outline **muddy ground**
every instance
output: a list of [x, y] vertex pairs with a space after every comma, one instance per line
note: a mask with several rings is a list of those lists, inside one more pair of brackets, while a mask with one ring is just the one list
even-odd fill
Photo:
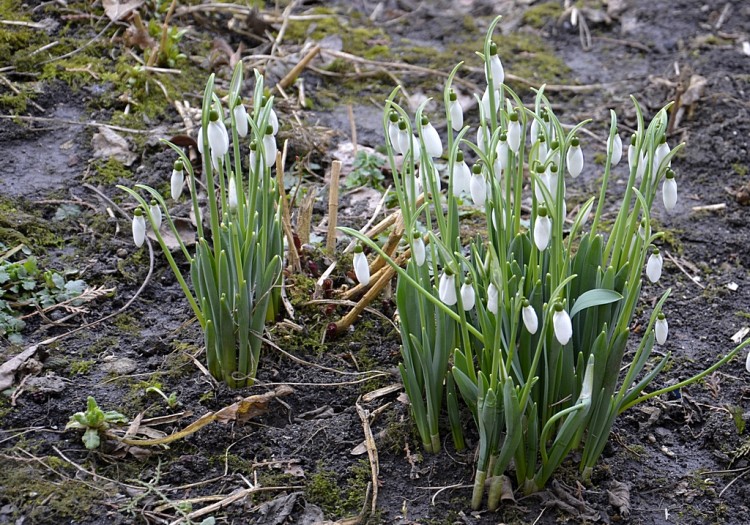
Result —
[[[549, 491], [518, 499], [495, 513], [469, 511], [473, 452], [455, 452], [448, 439], [443, 454], [423, 454], [399, 389], [370, 401], [362, 395], [398, 382], [399, 338], [391, 322], [393, 304], [384, 297], [349, 332], [326, 339], [326, 328], [346, 312], [346, 306], [310, 304], [315, 281], [330, 262], [319, 247], [326, 230], [317, 227], [303, 258], [303, 271], [285, 279], [295, 317], [273, 328], [268, 337], [285, 352], [266, 347], [256, 386], [236, 392], [214, 382], [200, 371], [202, 336], [163, 256], [155, 249], [152, 272], [148, 249], [134, 249], [128, 223], [116, 209], [134, 207], [114, 185], [144, 182], [166, 191], [173, 157], [157, 140], [183, 134], [198, 102], [209, 71], [225, 86], [231, 62], [241, 56], [249, 67], [261, 67], [272, 82], [282, 78], [317, 41], [324, 49], [279, 104], [283, 137], [291, 140], [289, 189], [302, 170], [304, 188], [319, 188], [313, 224], [323, 222], [326, 176], [332, 159], [350, 155], [353, 127], [359, 148], [382, 146], [381, 111], [383, 97], [400, 81], [415, 104], [424, 96], [440, 97], [445, 74], [459, 59], [468, 61], [462, 80], [481, 85], [477, 51], [487, 26], [497, 13], [505, 16], [496, 38], [510, 83], [528, 102], [531, 87], [544, 83], [559, 115], [567, 124], [593, 117], [584, 146], [589, 163], [573, 190], [587, 196], [596, 190], [610, 107], [617, 111], [624, 131], [636, 125], [629, 94], [639, 98], [649, 116], [675, 98], [684, 116], [670, 128], [669, 142], [688, 144], [674, 163], [681, 200], [670, 214], [657, 205], [657, 221], [667, 233], [665, 275], [659, 285], [644, 285], [643, 302], [650, 305], [668, 285], [674, 290], [667, 304], [673, 360], [654, 387], [675, 383], [699, 371], [735, 346], [731, 338], [750, 323], [750, 232], [746, 219], [750, 188], [750, 55], [750, 5], [743, 1], [623, 0], [577, 2], [591, 40], [572, 25], [561, 1], [297, 2], [284, 16], [285, 2], [269, 2], [253, 15], [245, 8], [192, 8], [195, 2], [180, 3], [168, 25], [186, 31], [155, 64], [161, 71], [141, 71], [170, 2], [140, 2], [139, 16], [153, 36], [138, 32], [133, 17], [109, 19], [100, 2], [0, 2], [0, 142], [4, 159], [0, 172], [0, 260], [19, 261], [35, 255], [41, 268], [101, 290], [77, 309], [56, 308], [42, 312], [19, 305], [26, 325], [0, 339], [2, 362], [50, 337], [63, 336], [39, 349], [0, 400], [0, 523], [170, 523], [245, 489], [235, 503], [191, 520], [197, 524], [210, 515], [219, 523], [316, 523], [361, 517], [367, 523], [525, 523], [742, 524], [750, 522], [748, 474], [748, 377], [742, 356], [696, 385], [627, 412], [618, 421], [589, 487], [578, 483], [575, 468], [562, 468]], [[83, 445], [80, 432], [63, 430], [73, 412], [84, 410], [87, 396], [133, 420], [166, 417], [148, 424], [167, 435], [246, 396], [271, 392], [282, 384], [292, 386], [292, 394], [271, 401], [267, 413], [243, 423], [212, 424], [166, 447], [122, 447], [112, 438], [90, 453]], [[380, 463], [376, 512], [370, 516], [368, 455], [354, 450], [365, 439], [357, 405], [379, 415], [372, 421]], [[380, 196], [371, 189], [342, 188], [341, 224], [362, 227]], [[346, 255], [331, 276], [335, 291], [351, 285]], [[622, 483], [628, 488], [629, 514], [613, 503], [612, 493]], [[101, 124], [127, 141], [103, 141]], [[150, 386], [177, 397], [172, 408]], [[626, 177], [622, 164], [614, 176], [620, 188]]]

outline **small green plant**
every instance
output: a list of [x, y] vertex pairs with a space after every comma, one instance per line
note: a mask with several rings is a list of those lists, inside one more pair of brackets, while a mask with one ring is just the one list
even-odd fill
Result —
[[24, 259], [13, 263], [7, 259], [0, 259], [0, 336], [7, 336], [11, 342], [18, 343], [22, 341], [20, 333], [25, 325], [22, 315], [37, 308], [42, 309], [71, 300], [73, 306], [78, 306], [72, 300], [81, 295], [86, 288], [86, 283], [82, 280], [75, 280], [67, 281], [64, 275], [58, 272], [51, 270], [44, 271], [40, 269], [36, 258], [30, 255]]
[[99, 447], [101, 439], [101, 435], [109, 429], [111, 423], [127, 423], [128, 419], [123, 415], [115, 411], [102, 411], [93, 396], [87, 397], [87, 410], [84, 412], [78, 412], [71, 416], [70, 420], [66, 426], [66, 430], [73, 429], [84, 429], [82, 440], [87, 449], [93, 450]]
[[155, 393], [162, 397], [165, 401], [170, 409], [176, 408], [179, 404], [176, 392], [172, 392], [167, 396], [159, 387], [155, 386], [151, 386], [146, 389], [145, 393]]
[[349, 189], [364, 186], [368, 186], [381, 191], [385, 190], [384, 183], [385, 177], [383, 171], [384, 160], [380, 155], [374, 154], [370, 154], [364, 151], [359, 151], [356, 156], [353, 164], [351, 173], [345, 178], [345, 186]]
[[[451, 84], [461, 64], [449, 75], [443, 98], [446, 118], [449, 184], [444, 198], [434, 158], [443, 156], [443, 143], [420, 105], [413, 120], [396, 102], [398, 88], [387, 98], [383, 124], [391, 167], [412, 257], [404, 269], [387, 256], [378, 244], [353, 229], [341, 229], [371, 247], [399, 273], [396, 300], [401, 326], [402, 352], [401, 375], [422, 444], [430, 453], [440, 450], [439, 420], [445, 403], [456, 448], [464, 447], [458, 404], [459, 394], [473, 416], [479, 436], [472, 508], [480, 509], [489, 480], [488, 507], [493, 511], [500, 503], [502, 474], [512, 461], [518, 486], [527, 494], [542, 489], [572, 450], [579, 449], [579, 469], [586, 480], [603, 450], [616, 417], [628, 408], [656, 396], [694, 383], [734, 357], [750, 340], [736, 347], [703, 372], [667, 387], [649, 392], [644, 391], [670, 361], [670, 354], [652, 361], [654, 345], [665, 345], [669, 331], [663, 308], [670, 290], [664, 292], [653, 308], [646, 330], [632, 353], [625, 353], [645, 274], [652, 284], [660, 279], [663, 260], [655, 245], [664, 234], [655, 231], [650, 213], [659, 195], [667, 212], [677, 205], [677, 182], [670, 163], [683, 144], [670, 149], [666, 142], [667, 108], [661, 109], [648, 124], [637, 101], [633, 100], [638, 122], [628, 150], [629, 179], [612, 229], [600, 226], [611, 170], [624, 155], [613, 111], [599, 196], [584, 202], [567, 226], [566, 186], [583, 172], [584, 158], [578, 131], [586, 122], [567, 128], [561, 124], [541, 88], [529, 107], [504, 83], [504, 70], [491, 37], [499, 18], [489, 28], [481, 55], [488, 87], [483, 96], [476, 95], [481, 115], [474, 143], [465, 138], [469, 130]], [[457, 198], [466, 193], [485, 216], [487, 239], [477, 236], [467, 247], [461, 244]], [[370, 277], [360, 257], [357, 276]], [[464, 159], [464, 151], [478, 160], [470, 168]], [[521, 212], [528, 198], [531, 213]], [[395, 156], [403, 155], [400, 169]], [[425, 204], [417, 205], [422, 191]]]
[[[197, 141], [203, 160], [203, 174], [207, 193], [209, 233], [200, 220], [197, 226], [198, 241], [195, 253], [190, 254], [169, 214], [164, 197], [154, 188], [139, 184], [133, 189], [118, 185], [140, 203], [133, 216], [133, 235], [136, 245], [141, 246], [145, 240], [146, 222], [150, 224], [166, 258], [204, 332], [208, 367], [212, 375], [232, 387], [253, 385], [258, 367], [265, 323], [276, 319], [279, 312], [283, 249], [280, 196], [275, 180], [271, 174], [277, 155], [275, 134], [278, 130], [278, 121], [272, 106], [274, 100], [263, 95], [263, 76], [256, 70], [252, 117], [248, 115], [240, 97], [243, 74], [241, 62], [234, 70], [228, 97], [231, 134], [231, 149], [221, 101], [214, 93], [214, 75], [210, 76], [204, 92], [201, 127]], [[195, 172], [183, 148], [167, 142], [178, 155], [171, 178], [171, 197], [176, 200], [182, 192], [186, 171], [194, 215], [202, 218]], [[188, 285], [160, 232], [163, 219], [173, 232], [190, 267], [193, 290]], [[250, 139], [248, 171], [243, 170], [240, 142], [246, 137]], [[138, 191], [148, 194], [148, 202]]]

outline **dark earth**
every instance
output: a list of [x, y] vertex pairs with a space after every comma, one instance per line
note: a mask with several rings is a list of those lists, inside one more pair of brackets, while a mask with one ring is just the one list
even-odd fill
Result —
[[[679, 206], [668, 214], [658, 202], [654, 212], [665, 235], [665, 274], [658, 285], [643, 285], [644, 313], [668, 286], [673, 289], [667, 304], [672, 362], [650, 388], [674, 384], [709, 366], [747, 336], [739, 332], [750, 325], [750, 230], [746, 220], [750, 191], [750, 4], [743, 0], [580, 0], [576, 27], [562, 1], [417, 0], [258, 2], [200, 5], [182, 1], [168, 20], [169, 2], [30, 2], [0, 1], [0, 136], [0, 263], [36, 257], [40, 268], [99, 289], [77, 308], [38, 309], [16, 304], [26, 324], [0, 338], [0, 363], [28, 349], [25, 365], [0, 376], [13, 382], [0, 397], [0, 524], [203, 523], [307, 523], [523, 524], [527, 523], [750, 524], [748, 472], [750, 397], [743, 354], [699, 383], [631, 409], [620, 417], [589, 486], [579, 482], [574, 462], [564, 465], [546, 491], [505, 503], [497, 513], [470, 511], [474, 434], [468, 433], [469, 451], [455, 452], [449, 438], [439, 455], [424, 454], [399, 387], [372, 399], [365, 394], [398, 383], [399, 342], [389, 296], [381, 296], [350, 330], [331, 338], [326, 329], [350, 308], [334, 300], [352, 282], [346, 238], [340, 237], [328, 302], [312, 303], [315, 282], [333, 260], [324, 254], [326, 181], [332, 159], [345, 160], [344, 177], [351, 172], [352, 129], [359, 149], [383, 147], [381, 104], [398, 81], [413, 100], [441, 96], [446, 73], [461, 59], [467, 62], [459, 77], [480, 86], [484, 80], [476, 54], [493, 17], [504, 15], [495, 38], [511, 85], [528, 103], [543, 82], [560, 120], [570, 124], [593, 118], [584, 139], [586, 173], [570, 188], [581, 197], [594, 193], [600, 180], [610, 108], [617, 110], [622, 133], [636, 126], [631, 94], [644, 106], [647, 118], [675, 99], [668, 141], [687, 145], [673, 163], [679, 185]], [[166, 192], [174, 155], [158, 140], [184, 134], [198, 119], [186, 106], [197, 108], [208, 73], [216, 72], [219, 89], [226, 89], [233, 62], [242, 57], [249, 73], [258, 66], [273, 86], [318, 42], [324, 48], [277, 104], [284, 139], [290, 139], [286, 189], [300, 201], [304, 192], [317, 188], [311, 244], [302, 250], [303, 273], [288, 273], [284, 285], [295, 315], [270, 328], [266, 345], [255, 387], [232, 391], [201, 372], [203, 336], [170, 269], [155, 243], [152, 271], [148, 248], [135, 249], [125, 213], [134, 206], [114, 185], [146, 183]], [[63, 430], [73, 413], [85, 410], [87, 396], [152, 430], [169, 434], [244, 397], [268, 393], [285, 384], [294, 392], [271, 400], [264, 413], [245, 422], [212, 423], [165, 446], [129, 447], [119, 442], [128, 425], [113, 425], [97, 450], [86, 450], [79, 430]], [[340, 225], [360, 227], [369, 220], [389, 175], [376, 169], [383, 182], [356, 172], [342, 188]], [[379, 459], [376, 508], [372, 513], [371, 473], [358, 407], [369, 412]], [[147, 61], [167, 19], [169, 45], [146, 72], [138, 66]], [[103, 8], [136, 3], [138, 16], [108, 17]], [[627, 174], [624, 161], [615, 173], [614, 189], [622, 189]], [[103, 125], [127, 142], [102, 141]], [[177, 394], [172, 407], [150, 387]], [[175, 216], [187, 217], [187, 207], [176, 207]], [[648, 319], [639, 313], [633, 331]]]

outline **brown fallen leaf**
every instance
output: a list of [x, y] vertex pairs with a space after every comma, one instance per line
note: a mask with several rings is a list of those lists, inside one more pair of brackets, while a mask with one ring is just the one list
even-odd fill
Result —
[[630, 513], [630, 486], [626, 483], [624, 483], [614, 480], [610, 483], [611, 487], [607, 492], [610, 505], [617, 508], [622, 516], [626, 519]]
[[0, 392], [9, 388], [13, 385], [15, 375], [26, 365], [27, 361], [36, 355], [39, 349], [38, 345], [34, 345], [8, 360], [0, 366]]
[[102, 0], [102, 4], [106, 15], [113, 23], [123, 19], [133, 11], [143, 5], [145, 0]]

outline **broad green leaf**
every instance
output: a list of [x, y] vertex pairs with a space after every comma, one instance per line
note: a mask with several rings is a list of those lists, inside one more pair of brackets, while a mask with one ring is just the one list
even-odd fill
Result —
[[605, 289], [594, 289], [584, 293], [578, 298], [570, 312], [570, 317], [573, 318], [578, 313], [583, 310], [594, 306], [598, 306], [611, 303], [616, 302], [622, 299], [622, 295], [614, 291]]

